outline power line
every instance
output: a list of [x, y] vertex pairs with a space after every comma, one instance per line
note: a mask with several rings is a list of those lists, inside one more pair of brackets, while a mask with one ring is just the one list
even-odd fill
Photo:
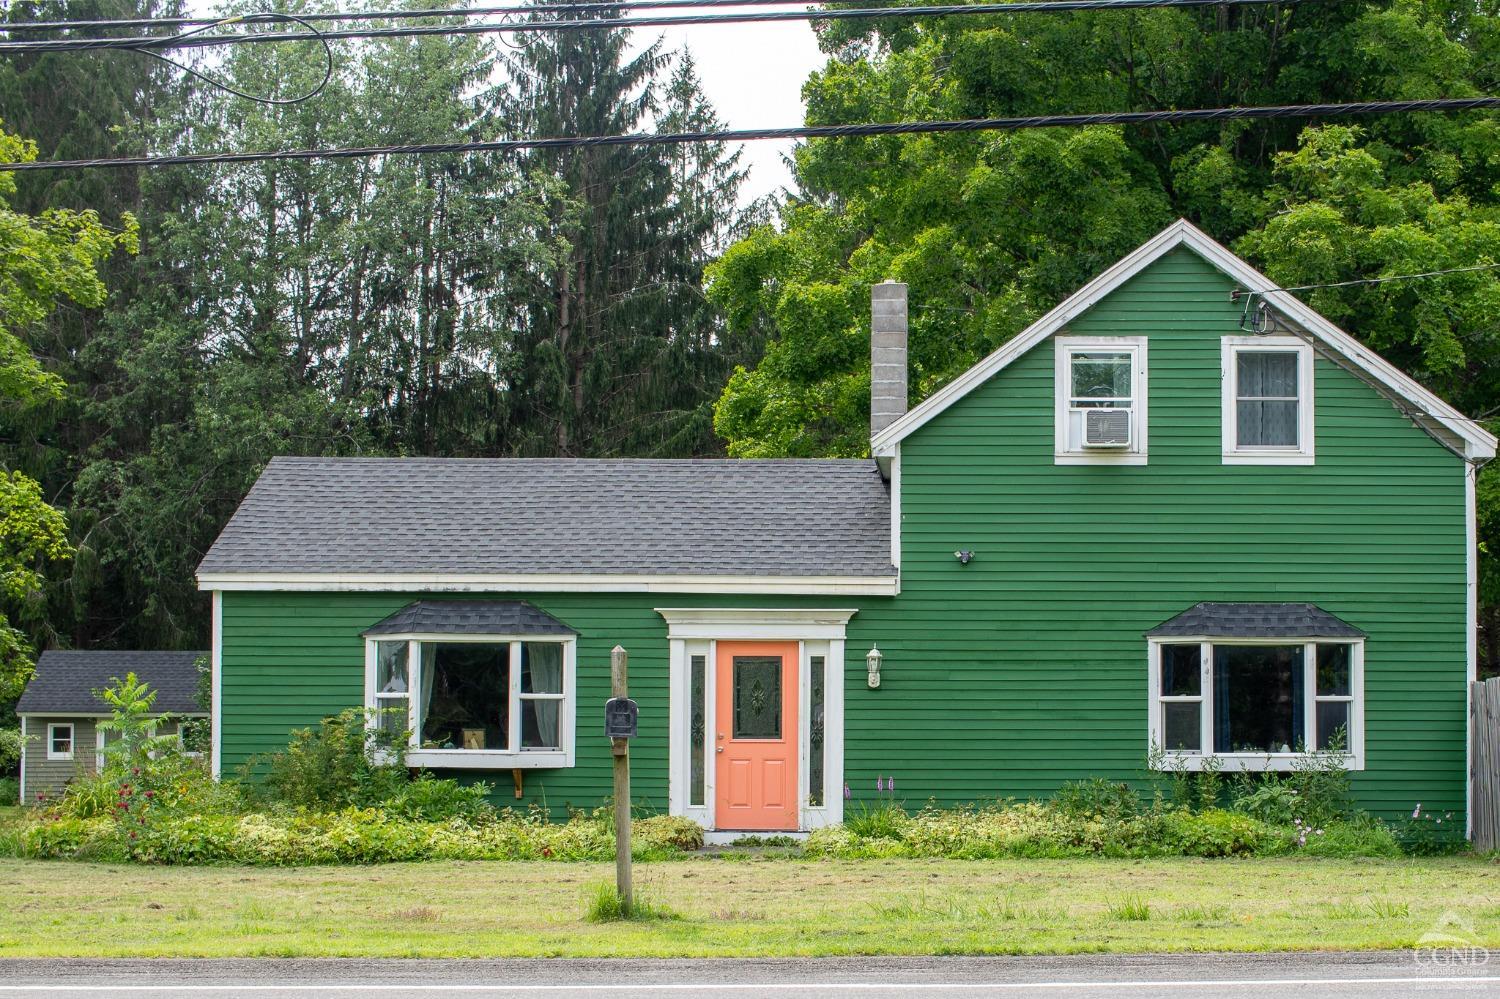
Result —
[[[645, 9], [695, 7], [705, 8], [810, 5], [824, 0], [613, 0], [589, 0], [577, 3], [547, 2], [516, 6], [489, 6], [462, 8], [439, 8], [420, 10], [389, 10], [358, 12], [303, 13], [298, 15], [301, 20], [312, 22], [333, 22], [525, 15], [532, 13], [564, 13], [616, 9]], [[220, 17], [184, 17], [43, 21], [23, 21], [0, 23], [0, 32], [10, 33], [88, 29], [174, 27], [220, 23]], [[847, 0], [825, 0], [831, 2], [850, 2]]]
[[[332, 50], [322, 31], [299, 16], [268, 12], [257, 17], [279, 23], [295, 23], [307, 28], [312, 37], [321, 43], [325, 60], [325, 68], [321, 80], [311, 89], [292, 98], [265, 97], [251, 94], [154, 51], [158, 46], [147, 40], [129, 49], [179, 69], [210, 86], [235, 96], [268, 106], [290, 106], [310, 100], [322, 92], [330, 81], [334, 70], [334, 59]], [[219, 20], [185, 31], [174, 37], [180, 39], [188, 38], [223, 24], [225, 20]]]
[[[782, 11], [719, 14], [560, 19], [471, 24], [427, 25], [323, 31], [323, 37], [328, 40], [492, 33], [522, 33], [717, 24], [873, 19], [895, 17], [936, 17], [1172, 8], [1194, 8], [1288, 4], [1299, 0], [1030, 0], [1020, 2]], [[301, 33], [270, 32], [222, 36], [197, 35], [189, 38], [98, 38], [0, 42], [0, 53], [20, 54], [67, 51], [88, 51], [140, 47], [143, 43], [166, 48], [201, 48], [240, 44], [307, 40]], [[227, 19], [223, 23], [254, 23], [260, 14]]]
[[504, 152], [537, 149], [565, 149], [610, 146], [649, 146], [787, 139], [860, 137], [934, 133], [962, 133], [1113, 124], [1152, 124], [1197, 121], [1326, 117], [1414, 112], [1454, 112], [1500, 108], [1500, 96], [1399, 101], [1211, 108], [1205, 109], [1114, 112], [1019, 117], [806, 126], [766, 129], [749, 129], [500, 140], [230, 153], [185, 154], [0, 164], [0, 171], [34, 171], [95, 168], [143, 167], [269, 161], [362, 158], [372, 156]]
[[1500, 262], [1487, 264], [1445, 269], [1418, 273], [1395, 275], [1363, 279], [1356, 279], [1329, 283], [1317, 284], [1275, 289], [1280, 291], [1291, 292], [1363, 285], [1370, 285], [1396, 281], [1409, 280], [1496, 269], [1500, 269]]

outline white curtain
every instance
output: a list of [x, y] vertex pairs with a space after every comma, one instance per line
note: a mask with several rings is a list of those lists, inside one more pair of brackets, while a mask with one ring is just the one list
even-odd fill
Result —
[[420, 672], [419, 697], [417, 731], [420, 747], [429, 710], [435, 675], [435, 646], [430, 644], [419, 644]]
[[[563, 674], [562, 645], [555, 643], [526, 643], [527, 669], [530, 680], [530, 691], [536, 693], [562, 693]], [[558, 744], [558, 724], [561, 702], [556, 700], [538, 700], [532, 702], [537, 725], [539, 741], [546, 746], [555, 748]]]

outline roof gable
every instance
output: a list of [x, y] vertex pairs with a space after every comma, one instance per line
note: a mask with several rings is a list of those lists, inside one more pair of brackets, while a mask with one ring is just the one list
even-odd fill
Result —
[[1178, 247], [1189, 249], [1248, 291], [1252, 292], [1326, 348], [1369, 377], [1371, 384], [1415, 418], [1420, 415], [1433, 428], [1451, 436], [1469, 459], [1494, 457], [1497, 441], [1491, 434], [1289, 293], [1279, 290], [1273, 282], [1187, 221], [1180, 219], [1080, 288], [1036, 322], [872, 438], [872, 453], [883, 458], [892, 454], [897, 444], [994, 376], [1025, 353], [1050, 338], [1138, 274]]

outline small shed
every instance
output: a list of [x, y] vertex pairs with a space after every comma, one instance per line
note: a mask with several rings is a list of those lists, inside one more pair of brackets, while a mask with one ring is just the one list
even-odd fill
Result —
[[97, 724], [111, 713], [97, 693], [131, 672], [157, 692], [153, 714], [170, 716], [158, 729], [158, 735], [179, 734], [186, 719], [207, 719], [208, 713], [199, 702], [199, 661], [207, 661], [207, 651], [72, 651], [52, 650], [42, 653], [34, 673], [17, 704], [23, 740], [20, 787], [21, 803], [33, 803], [58, 793], [75, 777], [96, 773], [101, 765], [107, 733]]

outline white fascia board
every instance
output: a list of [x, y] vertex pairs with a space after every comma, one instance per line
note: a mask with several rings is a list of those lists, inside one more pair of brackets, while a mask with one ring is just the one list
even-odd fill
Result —
[[1153, 262], [1179, 246], [1187, 246], [1249, 291], [1261, 295], [1264, 300], [1395, 394], [1435, 420], [1464, 442], [1467, 459], [1492, 458], [1496, 452], [1496, 438], [1378, 355], [1287, 292], [1281, 291], [1259, 271], [1182, 218], [1083, 286], [1031, 326], [871, 439], [873, 455], [889, 455], [895, 444], [929, 422], [948, 407], [1093, 306]]
[[594, 592], [882, 596], [896, 595], [898, 584], [896, 576], [731, 576], [695, 575], [556, 574], [503, 575], [416, 573], [205, 573], [197, 576], [200, 591], [382, 591], [469, 592]]

